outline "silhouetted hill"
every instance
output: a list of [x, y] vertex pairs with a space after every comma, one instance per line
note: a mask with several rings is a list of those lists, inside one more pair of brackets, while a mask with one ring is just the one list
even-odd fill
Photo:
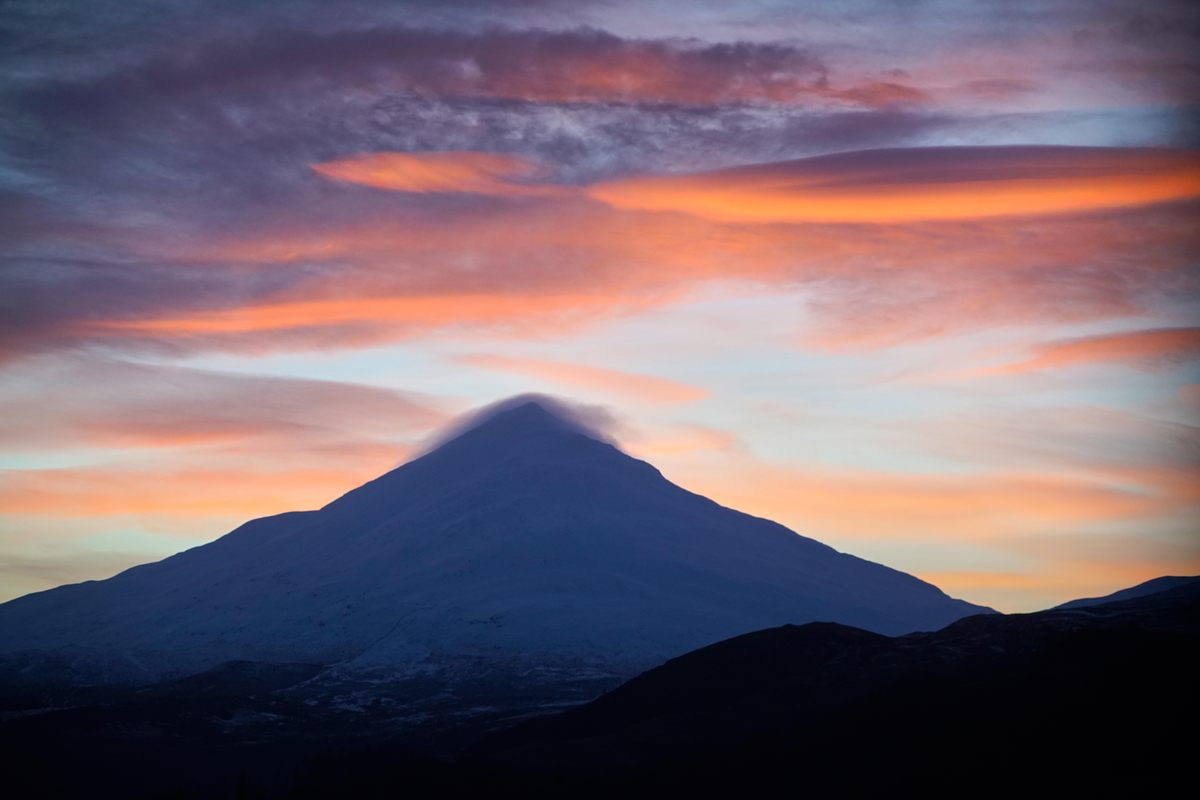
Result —
[[[1200, 585], [1192, 583], [1143, 597], [1103, 605], [1008, 616], [977, 614], [937, 631], [893, 638], [829, 622], [783, 626], [738, 636], [670, 660], [584, 706], [498, 732], [471, 746], [483, 728], [477, 718], [458, 733], [415, 727], [403, 736], [378, 706], [332, 716], [300, 692], [317, 666], [230, 663], [198, 676], [71, 708], [10, 719], [0, 725], [0, 744], [11, 761], [5, 783], [21, 796], [369, 797], [485, 795], [599, 797], [699, 793], [747, 796], [790, 790], [821, 796], [989, 796], [1045, 793], [1147, 796], [1161, 793], [1190, 776], [1197, 695], [1194, 677], [1200, 633]], [[441, 712], [451, 719], [461, 700], [446, 698]]]
[[1189, 582], [1155, 594], [1102, 605], [1009, 616], [987, 615], [963, 619], [941, 631], [890, 638], [834, 624], [786, 626], [744, 635], [686, 654], [638, 677], [593, 702], [551, 718], [533, 721], [486, 741], [479, 751], [489, 760], [544, 779], [542, 786], [563, 782], [599, 793], [623, 785], [668, 785], [676, 789], [752, 791], [779, 784], [849, 793], [895, 791], [976, 795], [1038, 785], [1038, 793], [1055, 789], [1075, 794], [1088, 788], [1142, 793], [1187, 775], [1197, 704], [1196, 657], [1200, 652], [1200, 584]]
[[1076, 599], [1056, 606], [1055, 609], [1065, 609], [1085, 607], [1132, 599], [1152, 594], [1192, 583], [1200, 582], [1200, 576], [1163, 576], [1101, 597]]

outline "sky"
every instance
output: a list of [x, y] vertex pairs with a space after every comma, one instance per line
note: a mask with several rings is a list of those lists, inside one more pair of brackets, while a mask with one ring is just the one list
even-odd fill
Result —
[[463, 412], [514, 394], [539, 391], [598, 408], [623, 448], [686, 488], [1004, 611], [1028, 611], [1169, 574], [1200, 574], [1200, 60], [1200, 6], [1188, 2], [903, 0], [676, 2], [516, 0], [483, 2], [0, 1], [0, 600], [74, 581], [97, 579], [214, 539], [252, 517], [319, 506], [411, 457]]

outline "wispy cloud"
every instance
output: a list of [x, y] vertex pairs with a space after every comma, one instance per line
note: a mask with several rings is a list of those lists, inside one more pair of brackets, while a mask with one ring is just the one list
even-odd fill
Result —
[[707, 390], [680, 382], [654, 376], [637, 374], [624, 371], [575, 363], [490, 355], [464, 355], [457, 358], [460, 363], [482, 368], [517, 373], [563, 385], [580, 388], [602, 394], [616, 394], [645, 403], [686, 403], [702, 399], [710, 395]]
[[472, 152], [395, 153], [362, 154], [313, 165], [314, 172], [335, 180], [395, 191], [423, 193], [470, 193], [504, 196], [545, 196], [561, 193], [564, 189], [522, 181], [537, 175], [539, 167], [526, 159], [509, 155]]
[[48, 515], [56, 517], [136, 517], [144, 515], [168, 515], [181, 519], [196, 516], [230, 516], [250, 518], [294, 510], [315, 509], [376, 475], [365, 471], [357, 473], [319, 468], [266, 469], [230, 468], [190, 469], [124, 469], [108, 466], [96, 468], [70, 468], [0, 472], [0, 503], [11, 518], [23, 515]]
[[175, 267], [117, 263], [44, 272], [12, 270], [1, 338], [9, 358], [31, 351], [101, 345], [108, 349], [175, 353], [218, 350], [252, 353], [374, 345], [452, 328], [536, 332], [648, 310], [712, 282], [734, 280], [793, 293], [808, 306], [809, 346], [862, 347], [1007, 323], [1075, 322], [1138, 315], [1163, 298], [1187, 295], [1197, 278], [1187, 269], [1196, 239], [1189, 206], [1118, 210], [1100, 215], [1028, 218], [1016, 225], [1003, 220], [942, 221], [907, 224], [734, 224], [708, 221], [691, 215], [617, 210], [584, 201], [560, 201], [540, 206], [445, 209], [438, 217], [379, 208], [352, 220], [313, 220], [197, 240], [186, 262]]
[[748, 222], [837, 222], [896, 223], [935, 219], [972, 219], [1002, 216], [1029, 216], [1135, 206], [1200, 197], [1200, 154], [1160, 150], [1026, 147], [991, 148], [983, 147], [892, 150], [845, 154], [681, 176], [639, 177], [597, 185], [589, 189], [590, 196], [617, 207], [653, 211], [679, 211], [721, 221]]
[[1011, 375], [1098, 364], [1121, 364], [1143, 369], [1159, 369], [1200, 358], [1200, 328], [1165, 328], [1161, 329], [1141, 330], [1057, 340], [1035, 346], [1030, 357], [1019, 361], [967, 371], [965, 375]]
[[375, 439], [398, 441], [417, 436], [450, 418], [431, 398], [376, 387], [330, 381], [219, 372], [178, 366], [150, 365], [114, 360], [65, 356], [29, 361], [9, 368], [5, 388], [0, 394], [0, 438], [9, 452], [84, 447], [144, 448], [179, 448], [188, 446], [257, 447], [263, 455], [278, 445], [315, 447]]

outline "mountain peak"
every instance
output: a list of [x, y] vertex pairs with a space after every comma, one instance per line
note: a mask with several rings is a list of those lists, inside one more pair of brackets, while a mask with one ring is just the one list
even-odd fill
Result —
[[538, 394], [522, 394], [497, 402], [469, 415], [451, 428], [435, 443], [435, 447], [469, 434], [485, 432], [493, 436], [520, 437], [551, 432], [580, 434], [607, 443], [612, 443], [612, 437], [605, 432], [613, 423], [611, 416], [599, 407], [576, 405], [550, 396]]
[[573, 426], [575, 422], [565, 407], [548, 397], [536, 395], [521, 395], [509, 399], [490, 407], [484, 414], [484, 418], [479, 420], [477, 426], [488, 425], [494, 426], [503, 425], [531, 425], [556, 427]]

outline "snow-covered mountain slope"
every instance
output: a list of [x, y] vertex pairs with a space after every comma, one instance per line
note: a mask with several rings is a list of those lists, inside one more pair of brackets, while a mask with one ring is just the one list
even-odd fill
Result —
[[983, 611], [907, 574], [844, 554], [774, 523], [726, 508], [668, 482], [656, 469], [606, 443], [544, 401], [527, 400], [505, 407], [428, 453], [344, 495], [318, 511], [294, 512], [251, 521], [211, 543], [103, 580], [65, 586], [0, 604], [0, 653], [61, 650], [117, 661], [157, 677], [190, 673], [233, 659], [421, 668], [451, 663], [598, 666], [615, 674], [634, 673], [678, 654], [741, 633], [794, 622], [835, 621], [887, 634], [937, 629], [963, 616]]

